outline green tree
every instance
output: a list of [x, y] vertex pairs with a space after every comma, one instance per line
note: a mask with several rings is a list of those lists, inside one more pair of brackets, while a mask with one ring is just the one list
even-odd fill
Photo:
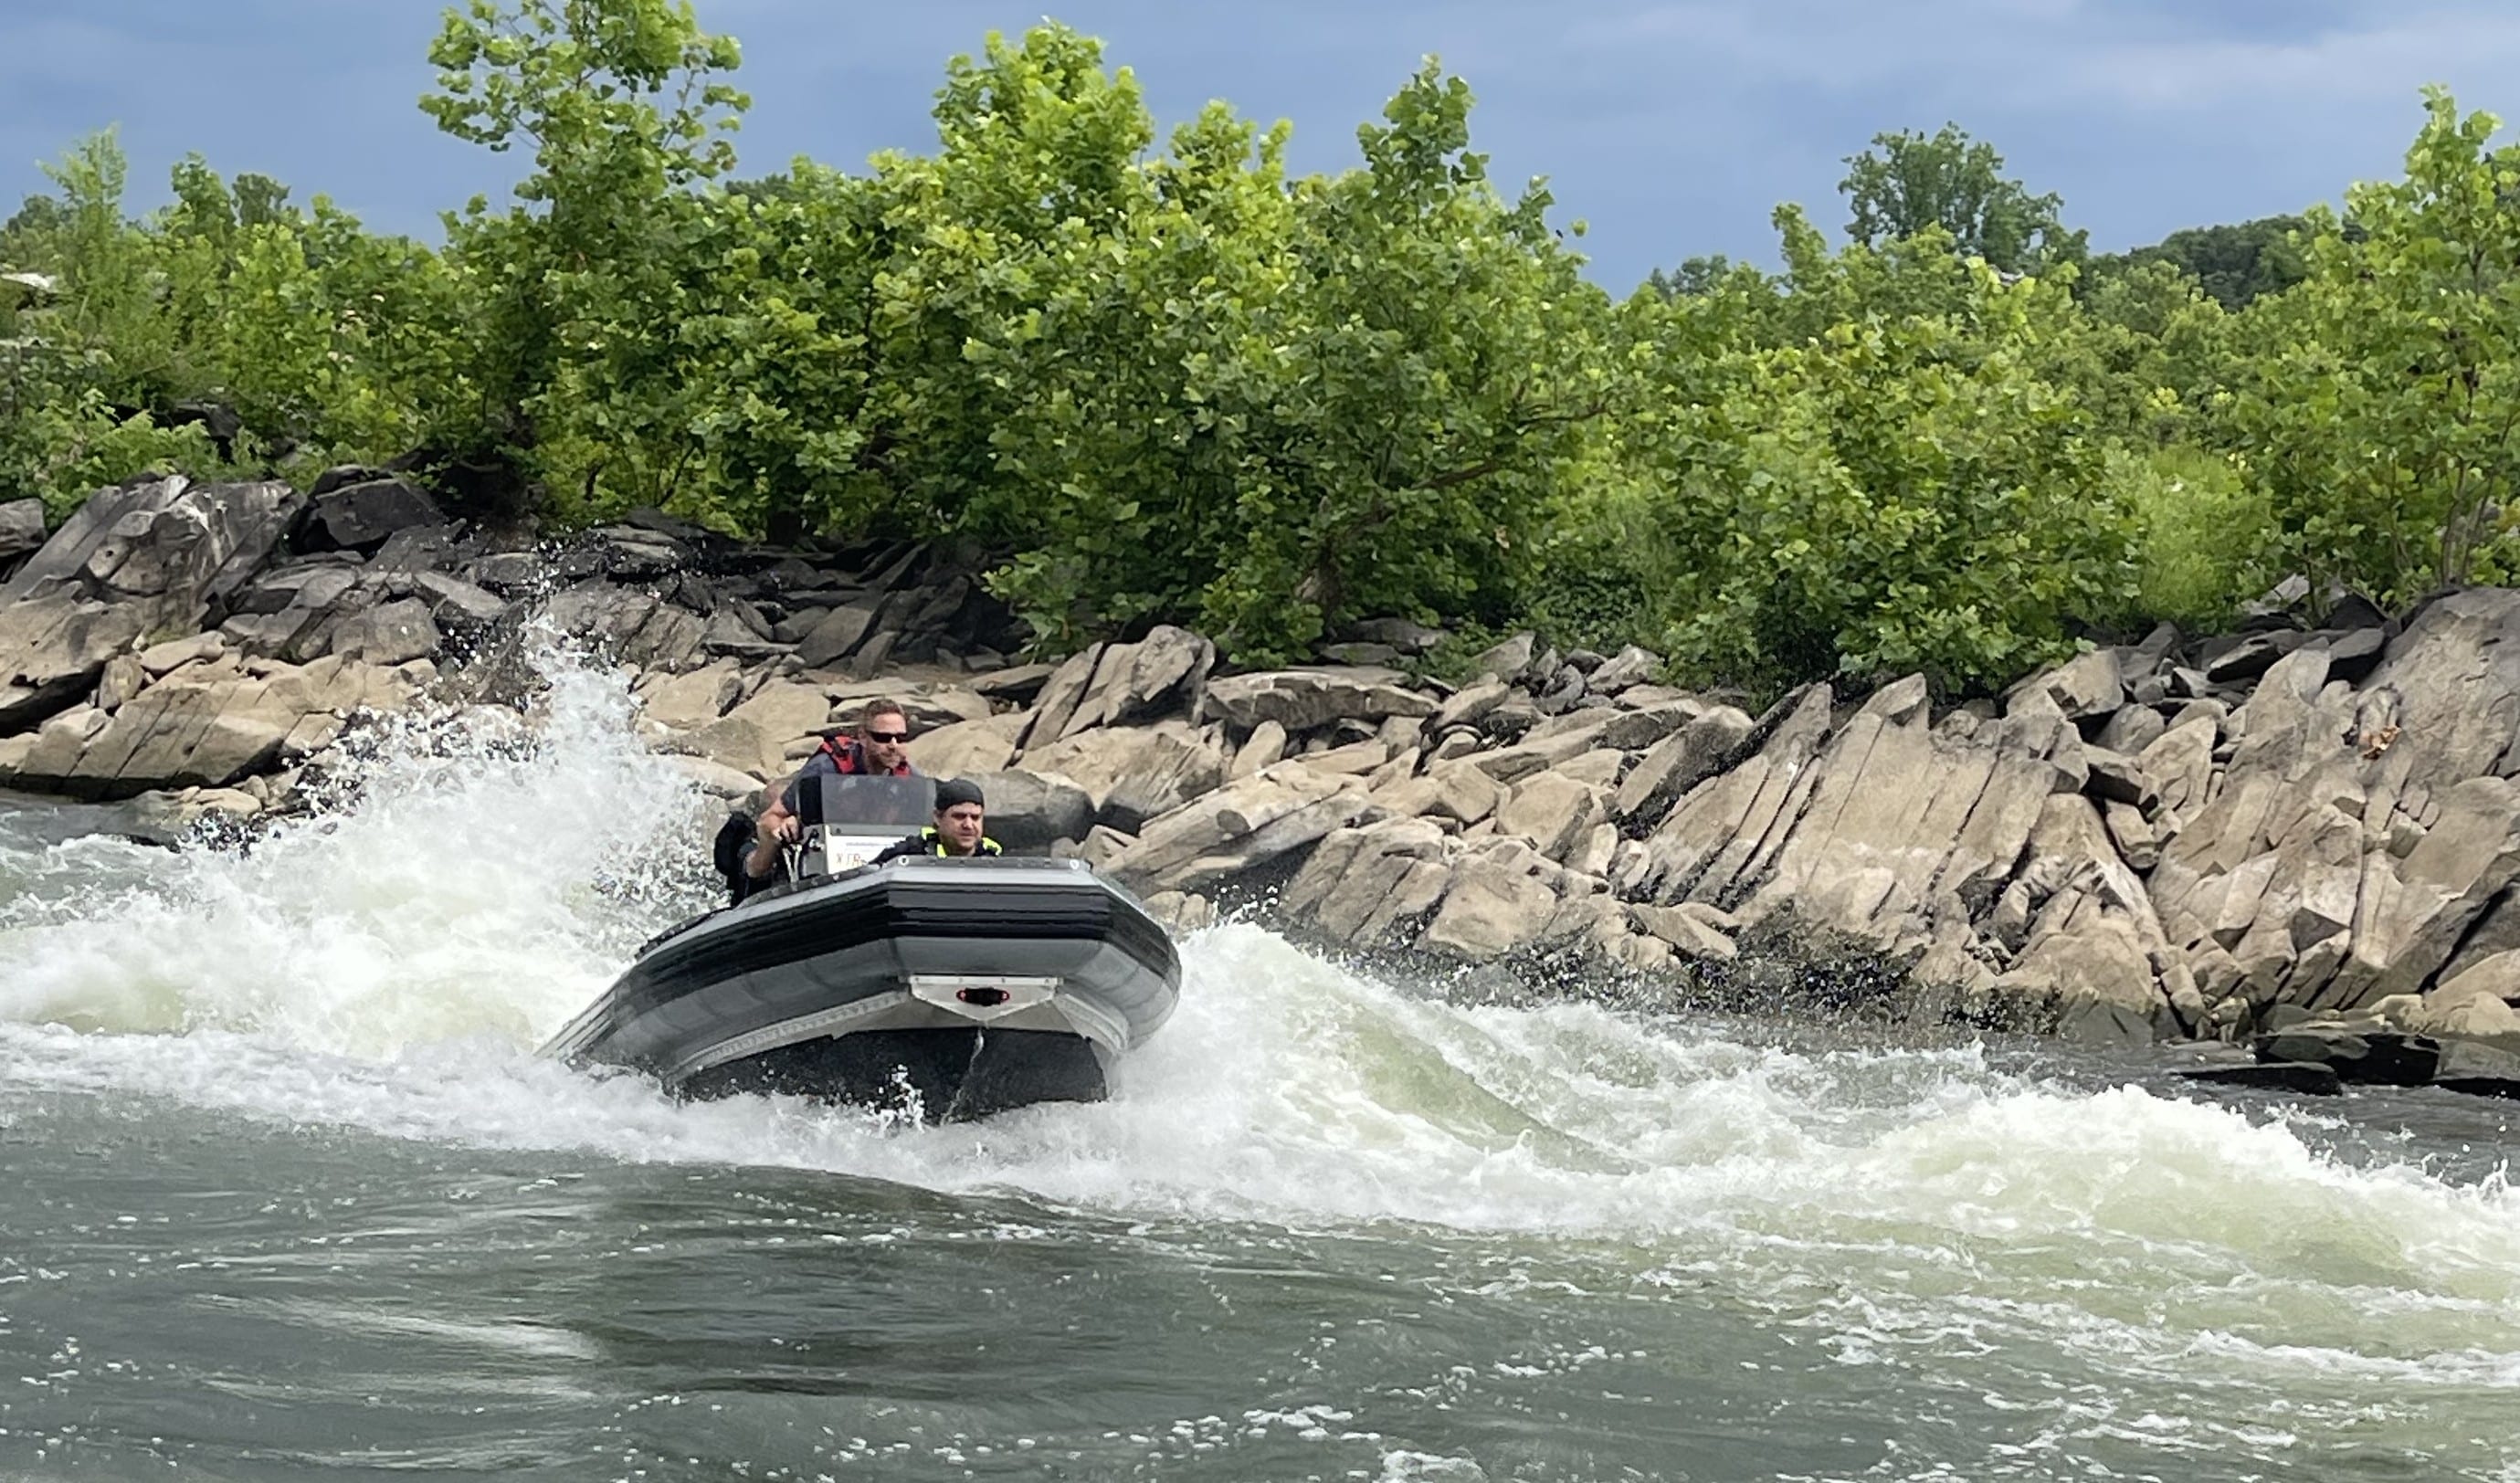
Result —
[[2086, 234], [2061, 226], [2061, 199], [2053, 193], [2032, 195], [2022, 183], [2002, 175], [2003, 159], [1990, 145], [1973, 139], [1952, 122], [1931, 136], [1906, 131], [1876, 134], [1870, 151], [1845, 157], [1848, 173], [1838, 186], [1850, 206], [1849, 237], [1869, 247], [1915, 236], [1932, 226], [1944, 229], [1961, 254], [1980, 257], [2003, 272], [2030, 272], [2086, 255]]
[[1528, 556], [1523, 542], [1598, 397], [1584, 365], [1600, 300], [1544, 221], [1545, 193], [1503, 202], [1467, 144], [1468, 89], [1429, 65], [1362, 134], [1365, 169], [1287, 182], [1283, 126], [1264, 132], [1214, 106], [1148, 159], [1152, 127], [1131, 75], [1102, 69], [1099, 44], [1053, 25], [956, 63], [938, 102], [939, 155], [878, 161], [886, 220], [918, 224], [884, 239], [874, 322], [875, 368], [859, 427], [907, 524], [961, 533], [1010, 557], [992, 578], [1053, 647], [1158, 616], [1198, 621], [1246, 657], [1292, 654], [1348, 617], [1392, 611], [1435, 617], [1504, 609]]
[[[1946, 694], [1988, 691], [2068, 649], [2074, 625], [2123, 610], [2136, 593], [2132, 520], [2106, 476], [2105, 452], [2074, 395], [2048, 376], [2057, 343], [2075, 334], [2078, 310], [2064, 282], [2006, 278], [1984, 260], [1959, 258], [1940, 227], [1875, 248], [1858, 244], [1832, 255], [1795, 208], [1780, 209], [1788, 296], [1777, 306], [1629, 305], [1661, 339], [1632, 338], [1627, 458], [1661, 491], [1657, 569], [1671, 575], [1661, 616], [1673, 657], [1691, 673], [1770, 691], [1801, 678], [1925, 671]], [[1774, 343], [1755, 327], [1768, 311], [1810, 328]]]
[[2294, 291], [2252, 304], [2245, 328], [2251, 349], [2224, 427], [2235, 454], [2282, 525], [2285, 556], [2322, 597], [2329, 581], [2345, 581], [2396, 602], [2473, 577], [2481, 555], [2498, 564], [2513, 528], [2507, 501], [2520, 472], [2520, 146], [2488, 148], [2499, 122], [2492, 113], [2460, 114], [2449, 92], [2429, 89], [2426, 121], [2408, 152], [2403, 180], [2361, 184], [2347, 194], [2352, 230], [2323, 207], [2310, 214], [2309, 277]]
[[1519, 584], [1546, 509], [1607, 405], [1609, 381], [1596, 349], [1607, 304], [1544, 219], [1552, 199], [1536, 180], [1508, 205], [1488, 182], [1484, 157], [1467, 150], [1470, 91], [1431, 62], [1385, 107], [1386, 124], [1360, 129], [1367, 168], [1298, 190], [1291, 280], [1256, 327], [1260, 344], [1283, 349], [1247, 359], [1272, 386], [1270, 478], [1246, 478], [1239, 500], [1247, 525], [1242, 553], [1202, 605], [1216, 632], [1275, 636], [1263, 651], [1296, 648], [1346, 617], [1388, 611], [1438, 617], [1498, 611]]
[[0, 227], [0, 267], [24, 271], [42, 271], [56, 264], [58, 244], [68, 225], [68, 209], [58, 196], [39, 193], [24, 197], [20, 207]]
[[621, 385], [638, 378], [646, 342], [671, 322], [665, 259], [696, 214], [690, 190], [724, 173], [735, 161], [729, 139], [750, 100], [723, 79], [742, 60], [734, 39], [702, 33], [688, 0], [472, 0], [466, 10], [449, 12], [429, 54], [440, 87], [421, 103], [442, 130], [499, 153], [530, 144], [534, 169], [516, 187], [517, 205], [496, 214], [478, 198], [448, 225], [450, 254], [481, 310], [472, 346], [486, 402], [482, 421], [487, 439], [524, 448], [553, 444], [535, 459], [544, 474], [591, 489], [602, 472], [599, 450], [634, 404]]
[[1668, 271], [1658, 268], [1650, 271], [1645, 286], [1665, 298], [1688, 295], [1701, 295], [1715, 291], [1726, 278], [1740, 267], [1726, 255], [1718, 254], [1688, 257], [1676, 268]]
[[2301, 215], [2278, 215], [2233, 224], [2184, 229], [2171, 233], [2161, 243], [2121, 253], [2093, 256], [2087, 271], [2086, 283], [2096, 287], [2152, 264], [2167, 264], [2197, 283], [2201, 291], [2228, 311], [2238, 311], [2259, 297], [2283, 292], [2302, 281], [2310, 271], [2300, 241], [2309, 224]]
[[2167, 262], [2153, 262], [2111, 273], [2091, 284], [2075, 283], [2081, 310], [2070, 330], [2050, 344], [2046, 374], [2076, 391], [2100, 433], [2139, 448], [2159, 447], [2198, 436], [2198, 419], [2227, 386], [2233, 370], [2235, 347], [2231, 317], [2191, 277]]

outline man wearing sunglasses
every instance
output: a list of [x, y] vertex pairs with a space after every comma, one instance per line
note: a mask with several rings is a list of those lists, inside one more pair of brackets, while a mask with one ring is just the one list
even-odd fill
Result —
[[886, 697], [870, 701], [860, 715], [854, 737], [829, 737], [762, 814], [755, 827], [755, 841], [744, 861], [745, 874], [754, 880], [767, 878], [780, 869], [782, 847], [799, 837], [795, 784], [820, 775], [863, 775], [917, 776], [906, 751], [911, 733], [906, 712], [899, 702]]

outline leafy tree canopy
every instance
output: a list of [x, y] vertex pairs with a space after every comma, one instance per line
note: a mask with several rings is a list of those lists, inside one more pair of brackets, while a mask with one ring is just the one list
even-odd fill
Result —
[[1913, 237], [1935, 226], [1948, 233], [1958, 250], [2006, 272], [2028, 272], [2086, 256], [2086, 234], [2061, 226], [2061, 199], [2053, 193], [2033, 195], [2021, 182], [2002, 175], [2003, 159], [1989, 144], [1974, 139], [1951, 122], [1932, 135], [1907, 131], [1876, 134], [1870, 150], [1845, 158], [1848, 173], [1838, 186], [1850, 205], [1849, 237], [1868, 246]]
[[2240, 223], [2184, 229], [2174, 232], [2158, 244], [2091, 259], [2087, 282], [2105, 281], [2150, 263], [2166, 263], [2197, 282], [2203, 292], [2228, 310], [2240, 310], [2261, 296], [2280, 292], [2301, 282], [2310, 272], [2301, 239], [2310, 225], [2302, 215], [2277, 215]]

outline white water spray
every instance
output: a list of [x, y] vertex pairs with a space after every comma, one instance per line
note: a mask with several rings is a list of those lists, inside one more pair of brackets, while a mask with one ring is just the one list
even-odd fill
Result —
[[379, 1056], [441, 1041], [476, 1036], [513, 1046], [533, 1044], [601, 988], [647, 930], [703, 903], [691, 890], [701, 800], [681, 774], [631, 739], [632, 703], [621, 676], [549, 655], [550, 686], [527, 713], [491, 705], [413, 713], [362, 734], [354, 750], [355, 799], [344, 808], [282, 824], [241, 850], [195, 847], [169, 852], [101, 834], [70, 839], [17, 865], [25, 886], [0, 910], [0, 1021], [53, 1022], [91, 1032], [237, 1031], [311, 1051]]

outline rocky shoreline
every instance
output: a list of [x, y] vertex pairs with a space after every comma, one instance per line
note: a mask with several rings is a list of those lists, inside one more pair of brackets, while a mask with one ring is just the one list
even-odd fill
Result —
[[1179, 925], [1248, 906], [1310, 940], [1364, 955], [1401, 954], [1498, 983], [1610, 982], [1639, 997], [1774, 1007], [1814, 983], [1888, 1013], [2124, 1043], [2201, 1039], [2236, 1048], [2215, 1075], [2316, 1091], [2356, 1080], [2520, 1095], [2520, 593], [2486, 588], [2444, 595], [2400, 621], [2350, 604], [2314, 629], [2276, 612], [2235, 634], [2191, 642], [2165, 628], [2139, 644], [2092, 651], [1990, 701], [1935, 711], [1917, 676], [1858, 696], [1812, 685], [1763, 712], [1655, 684], [1655, 655], [1554, 652], [1523, 635], [1483, 654], [1457, 688], [1412, 672], [1437, 634], [1398, 620], [1370, 626], [1313, 667], [1231, 674], [1199, 635], [1165, 627], [1046, 665], [1014, 663], [1022, 629], [950, 559], [892, 542], [815, 552], [748, 548], [651, 514], [552, 546], [494, 539], [399, 474], [344, 468], [307, 488], [148, 479], [102, 492], [47, 540], [32, 502], [0, 513], [0, 785], [79, 798], [145, 798], [168, 819], [282, 815], [357, 720], [437, 694], [498, 696], [523, 633], [571, 637], [634, 670], [642, 736], [730, 801], [782, 775], [878, 694], [910, 705], [922, 768], [982, 779], [996, 834], [1012, 848], [1078, 854], [1128, 882]]

